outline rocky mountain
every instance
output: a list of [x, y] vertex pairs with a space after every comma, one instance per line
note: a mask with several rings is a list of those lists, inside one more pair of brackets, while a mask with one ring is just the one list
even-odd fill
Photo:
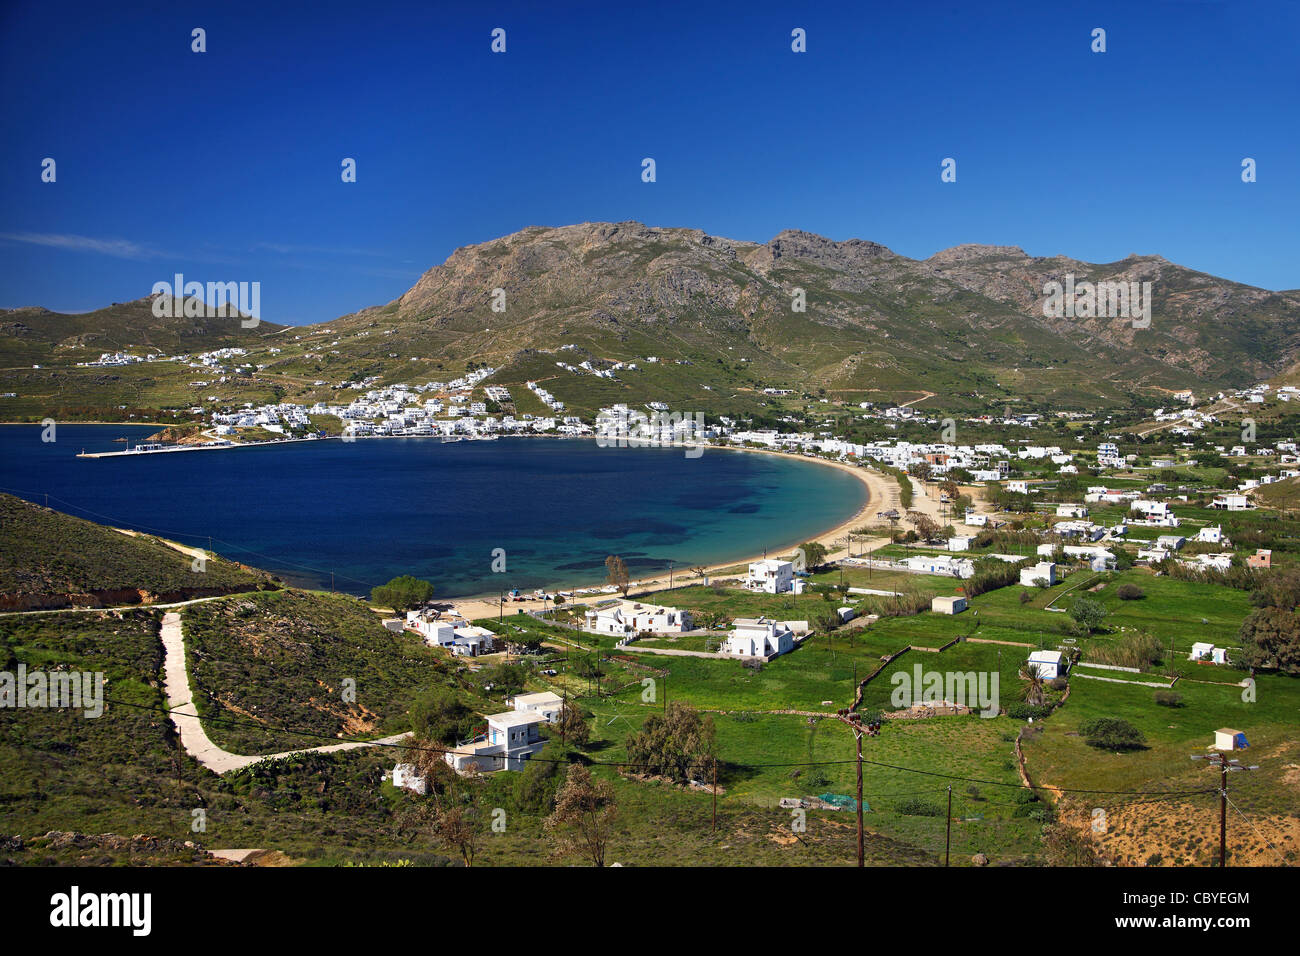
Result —
[[[572, 407], [587, 410], [606, 402], [663, 399], [708, 409], [727, 396], [777, 386], [855, 400], [913, 400], [934, 394], [957, 406], [987, 406], [1020, 401], [1064, 408], [1119, 404], [1174, 388], [1217, 389], [1267, 379], [1300, 362], [1300, 292], [1269, 292], [1178, 266], [1154, 255], [1098, 264], [1061, 257], [1031, 257], [1015, 246], [959, 245], [918, 261], [863, 240], [836, 241], [802, 231], [786, 230], [765, 243], [730, 240], [695, 230], [624, 222], [529, 228], [490, 242], [460, 248], [393, 301], [318, 325], [284, 330], [265, 322], [250, 338], [272, 337], [281, 351], [264, 360], [263, 385], [290, 396], [311, 396], [313, 383], [375, 376], [380, 381], [419, 381], [450, 377], [473, 363], [494, 365], [501, 385], [538, 380]], [[143, 301], [83, 316], [60, 316], [37, 309], [0, 313], [0, 364], [8, 366], [141, 338], [125, 313], [146, 308]], [[1131, 318], [1048, 315], [1048, 282], [1150, 284], [1151, 324], [1137, 328]], [[149, 338], [168, 348], [198, 348], [242, 334], [236, 327], [200, 328], [181, 320], [151, 320]], [[599, 369], [635, 361], [639, 368], [606, 379], [561, 370], [556, 361]]]

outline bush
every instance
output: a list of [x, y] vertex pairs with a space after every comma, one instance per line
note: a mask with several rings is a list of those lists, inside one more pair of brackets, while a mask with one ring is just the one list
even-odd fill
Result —
[[1154, 694], [1154, 700], [1157, 705], [1174, 708], [1183, 706], [1183, 699], [1181, 694], [1168, 690], [1157, 690]]
[[945, 812], [944, 808], [936, 804], [914, 797], [903, 801], [896, 805], [896, 811], [903, 815], [933, 817], [943, 816]]
[[1145, 595], [1144, 591], [1136, 585], [1131, 583], [1124, 583], [1117, 588], [1116, 594], [1119, 599], [1127, 601], [1144, 599]]
[[1026, 590], [1022, 590], [1019, 595], [1019, 602], [1022, 604], [1028, 604], [1033, 598], [1032, 593]]
[[1130, 750], [1143, 749], [1145, 745], [1145, 736], [1139, 729], [1123, 719], [1108, 717], [1100, 717], [1084, 723], [1079, 730], [1089, 745], [1099, 749], [1116, 750]]

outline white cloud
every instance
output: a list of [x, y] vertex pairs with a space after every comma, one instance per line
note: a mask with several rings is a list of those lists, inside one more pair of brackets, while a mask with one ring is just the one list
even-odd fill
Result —
[[123, 239], [102, 239], [77, 235], [34, 233], [0, 233], [0, 239], [5, 240], [49, 247], [100, 254], [129, 259], [142, 259], [154, 257], [157, 253], [138, 243]]

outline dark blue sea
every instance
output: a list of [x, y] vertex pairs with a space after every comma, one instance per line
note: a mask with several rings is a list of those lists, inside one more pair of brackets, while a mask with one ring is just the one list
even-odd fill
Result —
[[[634, 578], [742, 558], [769, 549], [786, 549], [847, 519], [866, 503], [865, 487], [849, 474], [814, 463], [714, 449], [687, 459], [682, 449], [600, 448], [591, 440], [524, 438], [448, 443], [426, 438], [302, 442], [278, 446], [78, 460], [77, 452], [122, 450], [158, 429], [150, 426], [58, 425], [55, 442], [41, 442], [41, 426], [0, 426], [0, 490], [82, 517], [208, 547], [228, 558], [264, 568], [297, 585], [328, 587], [359, 594], [402, 573], [433, 580], [438, 596], [455, 597], [518, 588], [586, 586], [604, 581], [606, 555], [621, 554]], [[506, 572], [492, 572], [493, 551], [504, 549]]]

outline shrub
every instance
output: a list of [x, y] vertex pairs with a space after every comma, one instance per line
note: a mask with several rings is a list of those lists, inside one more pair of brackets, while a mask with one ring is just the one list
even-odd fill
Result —
[[1145, 736], [1139, 729], [1123, 719], [1110, 717], [1102, 717], [1086, 722], [1080, 727], [1080, 731], [1089, 745], [1099, 749], [1116, 750], [1133, 750], [1145, 748]]
[[1116, 594], [1119, 599], [1127, 601], [1144, 599], [1145, 595], [1144, 591], [1136, 585], [1131, 583], [1124, 583], [1117, 588]]
[[1028, 590], [1022, 590], [1019, 595], [1019, 602], [1022, 604], [1027, 604], [1032, 600], [1033, 596]]
[[1181, 707], [1183, 703], [1182, 695], [1169, 690], [1157, 690], [1154, 694], [1154, 700], [1157, 705], [1173, 708]]
[[904, 815], [932, 817], [943, 816], [945, 812], [944, 808], [936, 804], [914, 797], [903, 801], [896, 805], [897, 812]]

